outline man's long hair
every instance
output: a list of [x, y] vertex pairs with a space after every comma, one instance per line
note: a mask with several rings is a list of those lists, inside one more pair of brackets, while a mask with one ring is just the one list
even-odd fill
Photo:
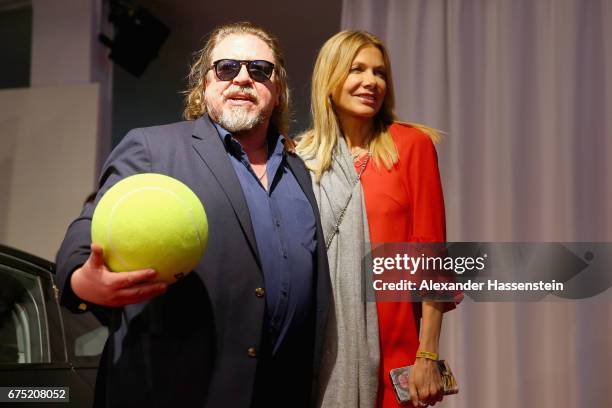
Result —
[[271, 122], [283, 135], [288, 135], [289, 125], [289, 112], [290, 98], [284, 59], [280, 46], [276, 37], [266, 30], [249, 22], [240, 22], [218, 26], [212, 31], [202, 49], [195, 53], [188, 77], [188, 88], [185, 92], [185, 107], [183, 115], [186, 120], [195, 120], [207, 112], [204, 100], [204, 92], [206, 85], [206, 75], [212, 64], [212, 53], [215, 47], [226, 37], [232, 35], [252, 35], [260, 39], [268, 45], [273, 52], [275, 61], [274, 79], [280, 90], [279, 103], [272, 113]]
[[[398, 152], [389, 130], [390, 125], [398, 120], [394, 111], [395, 99], [389, 54], [383, 42], [373, 34], [363, 31], [342, 31], [327, 40], [321, 49], [316, 60], [312, 78], [311, 99], [311, 110], [313, 127], [298, 137], [297, 151], [303, 158], [316, 159], [315, 165], [308, 165], [315, 174], [315, 179], [319, 181], [323, 173], [331, 167], [332, 157], [342, 133], [340, 123], [335, 111], [331, 95], [340, 90], [349, 74], [354, 59], [364, 47], [373, 46], [381, 51], [386, 71], [386, 93], [381, 109], [373, 118], [374, 134], [369, 143], [373, 161], [377, 165], [381, 164], [390, 169], [398, 160]], [[439, 137], [435, 130], [421, 125], [409, 124], [422, 130], [436, 141]]]

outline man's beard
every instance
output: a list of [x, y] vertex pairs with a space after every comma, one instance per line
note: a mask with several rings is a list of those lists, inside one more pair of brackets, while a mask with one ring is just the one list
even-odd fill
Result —
[[262, 110], [250, 111], [247, 107], [237, 106], [233, 107], [226, 107], [222, 109], [216, 120], [222, 127], [232, 133], [239, 132], [248, 131], [261, 124], [267, 119]]
[[[255, 111], [251, 110], [246, 106], [226, 106], [220, 109], [216, 109], [211, 106], [209, 110], [210, 117], [231, 133], [248, 131], [263, 123], [267, 120], [268, 116], [264, 110], [258, 107]], [[247, 87], [240, 87], [236, 86], [228, 89], [224, 92], [224, 98], [232, 93], [237, 92], [248, 93], [253, 97], [255, 105], [257, 102], [257, 96], [251, 88]]]

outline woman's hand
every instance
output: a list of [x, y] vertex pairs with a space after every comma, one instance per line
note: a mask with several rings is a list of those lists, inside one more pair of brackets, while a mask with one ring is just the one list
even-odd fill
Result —
[[417, 358], [411, 371], [408, 385], [412, 404], [416, 407], [421, 407], [429, 405], [434, 405], [443, 399], [443, 385], [441, 376], [439, 370], [435, 361], [419, 357]]

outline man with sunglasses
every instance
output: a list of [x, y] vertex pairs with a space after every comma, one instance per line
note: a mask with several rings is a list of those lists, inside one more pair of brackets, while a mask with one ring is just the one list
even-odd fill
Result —
[[287, 137], [289, 96], [283, 58], [276, 40], [266, 31], [247, 22], [218, 27], [197, 54], [190, 72], [185, 111], [186, 122], [131, 131], [111, 154], [103, 169], [97, 201], [116, 182], [135, 173], [153, 172], [167, 174], [187, 184], [203, 202], [209, 221], [209, 243], [204, 256], [193, 272], [171, 286], [155, 282], [155, 276], [144, 270], [114, 274], [105, 267], [100, 247], [90, 246], [91, 218], [95, 204], [87, 205], [78, 219], [69, 228], [57, 260], [62, 303], [75, 311], [90, 310], [110, 321], [110, 333], [100, 365], [96, 389], [96, 406], [301, 407], [312, 406], [311, 391], [315, 389], [327, 311], [330, 303], [330, 284], [323, 235], [309, 176], [302, 162], [292, 152], [293, 142]]

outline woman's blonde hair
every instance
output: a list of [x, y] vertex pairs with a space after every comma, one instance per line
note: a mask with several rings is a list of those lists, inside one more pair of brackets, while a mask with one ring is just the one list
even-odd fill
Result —
[[271, 116], [271, 123], [283, 134], [288, 135], [290, 108], [290, 97], [284, 58], [278, 40], [269, 32], [263, 28], [249, 22], [240, 22], [218, 26], [212, 31], [202, 49], [195, 53], [188, 77], [188, 87], [185, 93], [185, 107], [183, 115], [186, 120], [195, 120], [206, 113], [206, 107], [204, 103], [204, 92], [206, 84], [206, 75], [212, 64], [212, 53], [215, 47], [225, 38], [231, 35], [252, 35], [260, 39], [268, 45], [273, 52], [275, 68], [275, 78], [280, 90], [280, 99]]
[[[386, 94], [381, 109], [373, 118], [374, 134], [369, 143], [369, 147], [373, 161], [378, 166], [382, 164], [389, 170], [398, 160], [397, 150], [389, 131], [390, 125], [398, 120], [394, 112], [395, 102], [391, 66], [388, 52], [381, 40], [371, 33], [363, 31], [342, 31], [327, 40], [317, 56], [312, 78], [311, 101], [311, 110], [313, 127], [299, 136], [297, 151], [303, 158], [315, 160], [308, 165], [315, 174], [315, 180], [319, 181], [323, 173], [331, 167], [332, 157], [338, 143], [338, 138], [341, 133], [341, 127], [333, 105], [332, 96], [344, 83], [349, 74], [353, 61], [361, 49], [372, 45], [381, 51], [386, 71]], [[420, 129], [435, 141], [440, 139], [437, 131], [422, 125], [409, 124]]]

